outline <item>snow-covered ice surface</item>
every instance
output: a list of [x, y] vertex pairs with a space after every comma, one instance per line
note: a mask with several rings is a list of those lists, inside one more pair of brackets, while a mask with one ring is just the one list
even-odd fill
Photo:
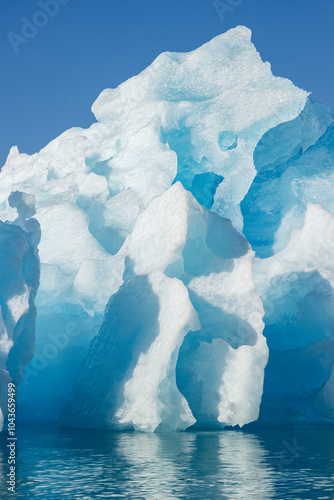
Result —
[[[334, 420], [333, 272], [333, 201], [334, 133], [332, 112], [285, 79], [273, 76], [269, 63], [263, 62], [252, 43], [250, 30], [238, 26], [188, 54], [162, 53], [146, 70], [116, 88], [103, 91], [91, 108], [97, 120], [89, 129], [72, 128], [30, 157], [13, 147], [0, 173], [0, 220], [10, 222], [18, 218], [13, 203], [7, 202], [13, 191], [24, 193], [26, 210], [19, 218], [29, 218], [29, 199], [36, 198], [36, 219], [42, 228], [39, 249], [41, 279], [36, 299], [37, 312], [35, 352], [19, 388], [20, 418], [61, 422], [76, 426], [146, 430], [184, 429], [192, 425], [205, 426], [243, 425], [254, 420]], [[28, 349], [17, 362], [23, 366], [29, 361]], [[5, 343], [1, 350], [1, 360], [7, 357]]]

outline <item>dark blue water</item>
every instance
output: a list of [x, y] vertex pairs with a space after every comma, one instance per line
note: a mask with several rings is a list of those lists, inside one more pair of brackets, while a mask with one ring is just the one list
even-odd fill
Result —
[[0, 499], [67, 499], [120, 498], [140, 500], [145, 499], [190, 499], [263, 500], [272, 499], [287, 500], [310, 499], [325, 500], [334, 499], [334, 429], [330, 427], [322, 428], [311, 428], [241, 431], [228, 430], [217, 432], [193, 432], [161, 434], [119, 433], [78, 430], [61, 430], [54, 427], [23, 427], [21, 423], [17, 436], [17, 480], [16, 495], [7, 495], [6, 477], [7, 463], [6, 436], [0, 436]]

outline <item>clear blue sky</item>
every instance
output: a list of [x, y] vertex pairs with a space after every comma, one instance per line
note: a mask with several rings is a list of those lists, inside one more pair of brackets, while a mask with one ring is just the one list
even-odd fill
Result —
[[[263, 59], [271, 62], [274, 74], [289, 77], [297, 85], [312, 92], [314, 98], [334, 108], [334, 69], [333, 60], [334, 38], [334, 0], [221, 0], [222, 3], [235, 5], [221, 19], [213, 6], [213, 0], [48, 0], [61, 3], [57, 15], [35, 15], [41, 8], [38, 0], [0, 0], [0, 64], [1, 76], [0, 83], [1, 119], [0, 132], [0, 166], [4, 162], [10, 147], [17, 144], [21, 152], [34, 153], [69, 127], [78, 126], [87, 127], [95, 120], [89, 108], [103, 88], [114, 87], [144, 69], [162, 51], [189, 51], [232, 27], [242, 24], [253, 30], [253, 40]], [[41, 25], [25, 43], [14, 35], [21, 36], [26, 24], [25, 18]], [[9, 41], [8, 33], [14, 33]]]

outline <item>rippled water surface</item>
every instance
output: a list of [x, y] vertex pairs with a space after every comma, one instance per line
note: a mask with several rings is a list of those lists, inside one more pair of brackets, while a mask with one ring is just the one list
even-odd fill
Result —
[[290, 500], [305, 499], [334, 500], [334, 430], [330, 428], [311, 428], [241, 431], [228, 430], [217, 432], [193, 432], [161, 434], [120, 433], [73, 430], [61, 430], [54, 427], [25, 427], [21, 424], [17, 436], [17, 480], [16, 495], [7, 495], [6, 475], [8, 471], [6, 443], [6, 436], [1, 436], [0, 449], [0, 498], [31, 499], [78, 499], [82, 500], [94, 498], [157, 499], [189, 499], [264, 500], [271, 499]]

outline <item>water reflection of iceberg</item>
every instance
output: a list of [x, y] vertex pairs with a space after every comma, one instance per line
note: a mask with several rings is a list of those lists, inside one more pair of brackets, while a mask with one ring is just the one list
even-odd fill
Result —
[[218, 454], [221, 468], [224, 472], [220, 480], [221, 490], [230, 500], [258, 499], [265, 500], [273, 498], [275, 494], [274, 483], [274, 475], [267, 459], [268, 452], [264, 447], [259, 438], [253, 434], [247, 434], [239, 432], [227, 432], [216, 434], [219, 441], [219, 450]]
[[[79, 500], [95, 498], [125, 498], [131, 500], [167, 500], [171, 499], [226, 500], [283, 500], [332, 498], [334, 471], [333, 453], [334, 447], [334, 434], [331, 427], [294, 429], [278, 428], [250, 432], [230, 430], [206, 432], [202, 431], [179, 433], [158, 433], [152, 434], [128, 432], [121, 433], [83, 430], [60, 430], [53, 426], [19, 427], [17, 455], [17, 499], [30, 498], [56, 500], [64, 497]], [[6, 500], [5, 475], [8, 471], [5, 435], [0, 435], [0, 498]]]
[[204, 432], [176, 434], [121, 434], [116, 437], [118, 444], [117, 448], [128, 465], [127, 469], [129, 476], [125, 486], [130, 497], [133, 493], [133, 487], [137, 493], [137, 498], [149, 498], [163, 500], [172, 498], [201, 498], [235, 500], [254, 499], [268, 500], [274, 498], [275, 492], [272, 473], [270, 468], [266, 461], [267, 453], [257, 436], [234, 431], [223, 432]]

